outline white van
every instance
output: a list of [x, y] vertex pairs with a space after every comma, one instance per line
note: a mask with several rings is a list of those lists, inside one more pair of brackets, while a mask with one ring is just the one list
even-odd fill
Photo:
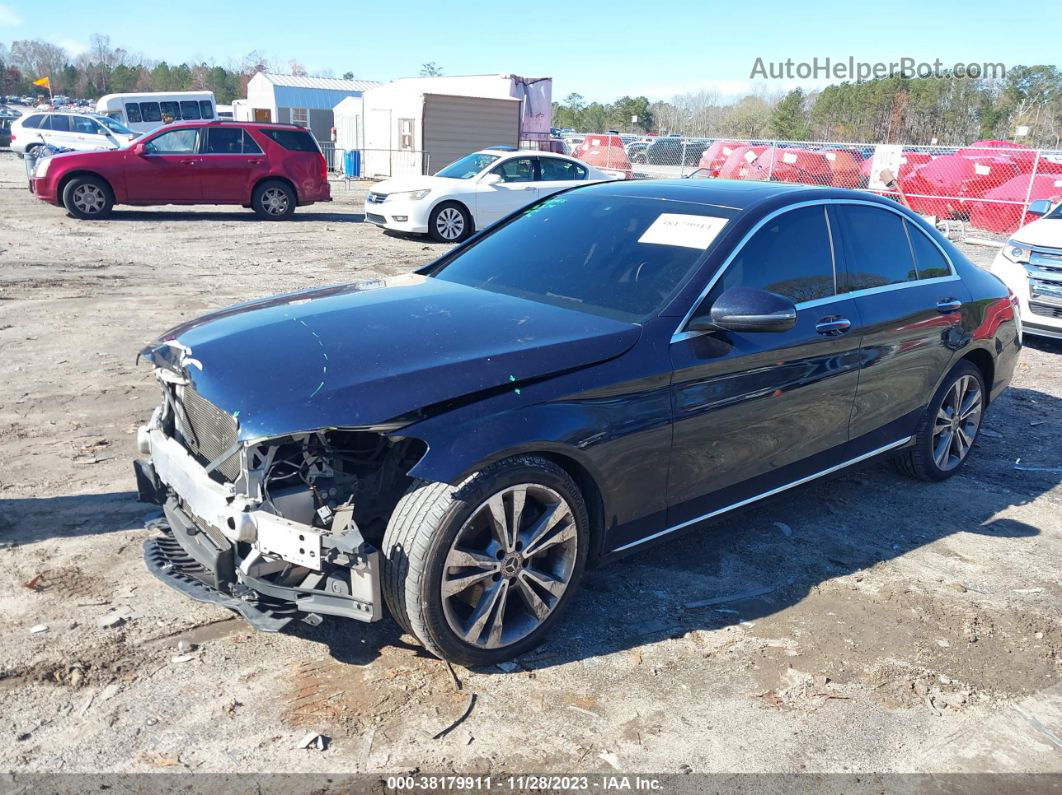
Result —
[[169, 121], [194, 120], [212, 120], [217, 118], [216, 105], [213, 91], [190, 91], [186, 92], [155, 92], [110, 94], [99, 98], [96, 107], [97, 113], [111, 117], [137, 132], [145, 133], [156, 129]]

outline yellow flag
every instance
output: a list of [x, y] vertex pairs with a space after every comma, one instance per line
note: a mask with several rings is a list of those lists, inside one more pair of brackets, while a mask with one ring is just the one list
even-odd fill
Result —
[[50, 80], [47, 76], [32, 82], [33, 85], [51, 89], [50, 88]]

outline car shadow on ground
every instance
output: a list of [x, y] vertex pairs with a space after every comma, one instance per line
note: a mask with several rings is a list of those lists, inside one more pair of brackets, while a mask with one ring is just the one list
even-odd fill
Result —
[[1030, 335], [1026, 333], [1023, 338], [1023, 344], [1027, 347], [1033, 348], [1037, 350], [1058, 355], [1062, 355], [1062, 339], [1056, 339], [1038, 336]]
[[143, 528], [147, 520], [162, 515], [157, 506], [137, 502], [136, 491], [115, 491], [115, 492], [49, 497], [7, 498], [0, 499], [0, 543], [7, 542], [20, 545], [32, 543], [51, 538], [67, 538]]
[[320, 222], [363, 223], [365, 219], [364, 214], [360, 212], [347, 213], [331, 211], [325, 212], [309, 210], [298, 210], [289, 218], [279, 222], [267, 221], [258, 217], [254, 212], [249, 210], [215, 211], [151, 210], [128, 210], [114, 209], [109, 217], [110, 221], [190, 222], [224, 222], [228, 221], [284, 224], [294, 222]]

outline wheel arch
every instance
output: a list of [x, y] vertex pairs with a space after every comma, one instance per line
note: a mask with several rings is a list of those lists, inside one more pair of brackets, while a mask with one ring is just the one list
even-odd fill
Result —
[[963, 355], [958, 361], [968, 361], [975, 365], [981, 373], [984, 380], [985, 388], [984, 400], [986, 408], [990, 400], [990, 396], [993, 388], [995, 369], [995, 361], [991, 354], [983, 348], [974, 348]]
[[474, 212], [467, 202], [459, 198], [449, 196], [440, 199], [436, 202], [432, 204], [428, 211], [429, 227], [431, 222], [431, 216], [436, 210], [444, 205], [450, 204], [454, 204], [464, 209], [469, 218], [470, 224], [470, 229], [465, 238], [475, 233], [476, 229], [476, 220]]
[[262, 185], [268, 182], [279, 182], [284, 184], [291, 189], [296, 199], [296, 204], [300, 201], [298, 189], [294, 183], [287, 177], [280, 175], [266, 175], [257, 180], [252, 187], [249, 201], [253, 202], [255, 194]]
[[112, 202], [117, 203], [118, 198], [113, 185], [110, 180], [97, 172], [92, 171], [85, 169], [75, 169], [62, 176], [57, 184], [57, 190], [56, 195], [59, 201], [61, 201], [65, 190], [68, 184], [74, 179], [78, 177], [91, 177], [102, 181], [110, 192]]
[[474, 473], [502, 460], [522, 456], [535, 456], [547, 460], [563, 469], [576, 483], [585, 501], [590, 522], [590, 551], [588, 565], [592, 565], [602, 555], [606, 525], [606, 495], [601, 487], [602, 475], [587, 461], [565, 445], [553, 442], [540, 441], [525, 443], [500, 450], [482, 458], [473, 464], [462, 466], [451, 458], [441, 459], [432, 456], [431, 443], [427, 442], [427, 452], [407, 474], [425, 480], [446, 482], [456, 486]]

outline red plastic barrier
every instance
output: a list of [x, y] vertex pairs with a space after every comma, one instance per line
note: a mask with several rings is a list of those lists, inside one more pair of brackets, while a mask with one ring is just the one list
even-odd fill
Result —
[[[1018, 174], [1022, 171], [1014, 161], [1003, 157], [984, 157], [976, 158], [957, 155], [938, 157], [931, 162], [917, 169], [905, 179], [901, 178], [900, 183], [911, 204], [912, 209], [919, 213], [945, 218], [968, 214], [974, 203], [967, 200], [986, 198], [987, 193]], [[935, 198], [925, 198], [926, 194]]]
[[763, 146], [754, 146], [744, 145], [734, 148], [723, 164], [719, 169], [718, 177], [724, 179], [734, 179], [747, 180], [752, 179], [767, 180], [766, 172], [761, 176], [753, 172], [753, 165], [759, 156], [767, 148]]
[[822, 152], [814, 152], [806, 149], [769, 147], [760, 154], [753, 167], [760, 175], [758, 179], [768, 179], [772, 181], [822, 185], [831, 185], [832, 173], [829, 161]]
[[613, 172], [622, 173], [624, 179], [633, 179], [633, 171], [623, 143], [620, 137], [601, 134], [592, 134], [586, 136], [584, 140], [573, 152], [574, 156], [590, 165]]
[[1027, 195], [1030, 201], [1040, 199], [1055, 199], [1062, 196], [1062, 175], [1056, 174], [1038, 175], [1032, 179], [1032, 189], [1030, 194], [1030, 175], [1022, 174], [985, 193], [985, 198], [1000, 201], [1020, 202], [1022, 204], [999, 204], [987, 202], [976, 202], [970, 211], [970, 223], [977, 228], [1000, 234], [1009, 234], [1015, 232], [1021, 225]]
[[696, 176], [703, 177], [719, 177], [720, 170], [732, 154], [734, 150], [743, 146], [741, 142], [720, 140], [712, 143], [702, 154], [697, 168], [705, 170]]
[[993, 140], [977, 142], [958, 150], [957, 156], [978, 159], [1001, 157], [1008, 159], [1016, 163], [1021, 171], [1027, 173], [1031, 172], [1036, 159], [1035, 151], [1027, 147], [1005, 141]]
[[825, 149], [822, 153], [826, 159], [831, 173], [830, 184], [835, 187], [852, 189], [865, 187], [867, 180], [861, 174], [862, 158], [850, 150], [840, 149]]

